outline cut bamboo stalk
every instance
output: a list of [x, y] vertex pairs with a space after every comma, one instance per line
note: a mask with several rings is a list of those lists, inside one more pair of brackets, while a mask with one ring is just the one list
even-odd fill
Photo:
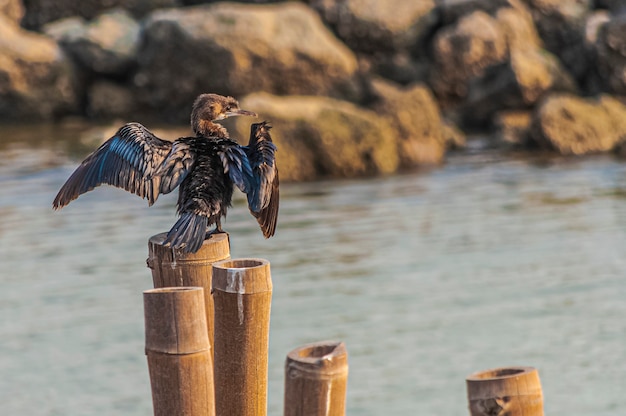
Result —
[[487, 370], [475, 373], [466, 378], [470, 415], [473, 416], [543, 416], [543, 396], [538, 371], [531, 367], [510, 367]]
[[212, 357], [207, 330], [203, 289], [196, 287], [178, 287], [148, 290], [144, 292], [145, 336], [145, 346], [151, 383], [154, 412], [155, 416], [185, 415], [190, 416], [215, 416]]
[[269, 261], [261, 259], [238, 259], [218, 262], [213, 265], [213, 295], [215, 311], [215, 325], [214, 366], [216, 405], [216, 413], [221, 416], [263, 416], [267, 414], [267, 384], [269, 327], [272, 286]]
[[284, 416], [345, 416], [345, 408], [348, 372], [348, 356], [345, 344], [341, 342], [325, 341], [299, 347], [288, 353], [285, 365], [285, 383]]
[[146, 262], [152, 273], [154, 288], [173, 287], [200, 287], [204, 289], [205, 310], [207, 321], [210, 344], [213, 346], [214, 308], [211, 294], [212, 266], [214, 262], [230, 258], [228, 234], [224, 233], [215, 234], [205, 241], [199, 251], [195, 253], [184, 253], [180, 250], [176, 250], [163, 245], [167, 233], [162, 233], [151, 237], [149, 241], [149, 257]]

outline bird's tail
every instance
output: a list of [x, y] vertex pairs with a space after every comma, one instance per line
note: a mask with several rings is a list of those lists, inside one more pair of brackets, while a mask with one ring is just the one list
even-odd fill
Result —
[[205, 240], [208, 223], [208, 217], [187, 212], [181, 214], [181, 216], [168, 233], [164, 243], [176, 249], [182, 248], [185, 253], [194, 253], [199, 250]]

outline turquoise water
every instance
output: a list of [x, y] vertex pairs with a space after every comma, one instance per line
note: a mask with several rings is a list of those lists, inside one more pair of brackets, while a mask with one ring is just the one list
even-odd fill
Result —
[[[365, 180], [283, 185], [279, 227], [276, 237], [265, 241], [239, 196], [224, 225], [231, 235], [233, 257], [261, 257], [270, 260], [274, 285], [270, 341], [270, 415], [282, 414], [283, 365], [286, 352], [304, 343], [328, 339], [343, 340], [348, 347], [350, 368], [347, 406], [349, 415], [467, 415], [464, 378], [472, 372], [499, 366], [527, 365], [539, 368], [547, 414], [588, 415], [617, 415], [626, 413], [626, 279], [626, 165], [609, 157], [533, 161], [522, 158], [465, 154], [451, 156], [445, 166], [429, 171]], [[164, 197], [151, 209], [141, 199], [114, 188], [98, 188], [59, 212], [51, 211], [52, 198], [88, 147], [71, 141], [30, 140], [35, 134], [7, 134], [14, 139], [0, 148], [0, 415], [150, 415], [152, 411], [148, 373], [144, 354], [142, 291], [151, 288], [151, 275], [145, 264], [149, 236], [167, 230], [174, 221], [175, 196]]]

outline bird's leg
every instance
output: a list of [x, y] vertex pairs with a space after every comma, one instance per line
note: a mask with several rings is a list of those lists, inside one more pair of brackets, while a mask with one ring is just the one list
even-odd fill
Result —
[[215, 229], [212, 230], [207, 232], [205, 238], [206, 239], [210, 238], [211, 235], [220, 233], [224, 233], [228, 235], [228, 233], [224, 231], [223, 230], [221, 226], [221, 220], [218, 218], [215, 223]]

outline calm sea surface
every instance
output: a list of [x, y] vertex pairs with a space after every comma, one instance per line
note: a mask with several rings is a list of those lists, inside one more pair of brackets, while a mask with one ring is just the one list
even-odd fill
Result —
[[[431, 171], [365, 180], [283, 185], [278, 234], [265, 241], [239, 196], [224, 225], [231, 235], [233, 257], [261, 257], [270, 260], [274, 285], [270, 341], [270, 415], [282, 415], [283, 365], [286, 352], [304, 343], [329, 339], [345, 341], [349, 354], [348, 415], [467, 415], [464, 378], [473, 372], [499, 366], [527, 365], [539, 368], [547, 415], [626, 415], [626, 164], [608, 157], [535, 161], [517, 158], [466, 154], [451, 156], [445, 166]], [[175, 220], [173, 195], [161, 198], [154, 207], [124, 191], [103, 187], [85, 195], [60, 212], [51, 211], [52, 198], [90, 146], [71, 140], [75, 130], [35, 126], [0, 129], [0, 415], [67, 416], [151, 415], [152, 409], [148, 374], [144, 353], [142, 291], [151, 288], [151, 275], [145, 264], [149, 236], [169, 229]]]

